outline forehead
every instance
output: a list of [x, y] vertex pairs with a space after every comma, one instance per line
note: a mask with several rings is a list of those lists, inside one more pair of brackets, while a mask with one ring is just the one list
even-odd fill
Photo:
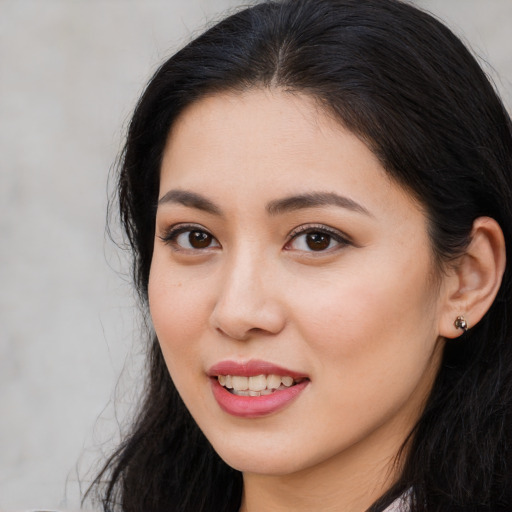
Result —
[[[179, 116], [170, 132], [165, 154], [173, 157], [176, 150], [181, 153], [185, 150], [197, 150], [203, 153], [206, 149], [215, 150], [214, 158], [228, 160], [243, 157], [257, 157], [252, 164], [264, 158], [266, 163], [280, 155], [283, 161], [309, 152], [306, 142], [317, 139], [328, 120], [317, 108], [315, 101], [308, 96], [268, 89], [255, 89], [240, 94], [228, 93], [210, 95], [192, 104]], [[339, 125], [331, 121], [332, 126], [341, 129]]]
[[[333, 156], [339, 161], [337, 167], [354, 168], [354, 156], [363, 157], [370, 167], [379, 168], [384, 180], [389, 179], [382, 170], [377, 159], [360, 140], [319, 109], [315, 100], [307, 96], [294, 93], [256, 89], [241, 94], [227, 93], [208, 96], [189, 106], [177, 119], [170, 132], [165, 150], [162, 168], [162, 178], [171, 167], [173, 180], [184, 178], [184, 174], [218, 179], [232, 166], [237, 166], [237, 175], [244, 179], [251, 176], [261, 179], [265, 177], [280, 181], [294, 175], [305, 183], [311, 174], [317, 183], [322, 178], [320, 168], [331, 167]], [[231, 176], [233, 186], [236, 176]]]
[[223, 189], [228, 196], [222, 199], [234, 200], [233, 191], [240, 197], [256, 198], [255, 192], [265, 192], [270, 195], [289, 194], [320, 191], [357, 195], [360, 202], [388, 208], [399, 204], [389, 199], [394, 194], [410, 207], [421, 210], [415, 199], [394, 181], [385, 171], [377, 158], [360, 139], [319, 108], [317, 102], [309, 96], [277, 90], [263, 90], [255, 89], [240, 94], [225, 93], [208, 96], [192, 104], [179, 116], [169, 134], [162, 162], [160, 196], [171, 188], [191, 188], [205, 194], [219, 194]]

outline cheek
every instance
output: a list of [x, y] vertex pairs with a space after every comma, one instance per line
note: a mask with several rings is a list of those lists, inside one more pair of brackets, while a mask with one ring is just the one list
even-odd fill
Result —
[[322, 355], [322, 364], [331, 367], [334, 363], [341, 369], [340, 374], [348, 372], [356, 379], [371, 373], [381, 373], [387, 377], [395, 369], [391, 369], [393, 365], [428, 357], [437, 338], [435, 330], [435, 312], [433, 296], [434, 291], [428, 276], [429, 263], [396, 258], [387, 262], [382, 259], [372, 264], [361, 265], [362, 270], [331, 272], [331, 279], [310, 288], [307, 294], [294, 289], [289, 297], [293, 297], [296, 322], [301, 330], [301, 337], [306, 340], [312, 351]]
[[[173, 379], [175, 368], [186, 366], [196, 358], [197, 347], [192, 341], [197, 338], [199, 330], [204, 327], [205, 319], [204, 311], [206, 298], [202, 289], [203, 284], [178, 277], [178, 273], [169, 267], [156, 252], [152, 263], [148, 287], [149, 307], [154, 328]], [[180, 361], [178, 366], [173, 363]]]
[[178, 392], [192, 413], [197, 413], [197, 408], [204, 407], [202, 391], [202, 386], [205, 376], [201, 367], [198, 363], [201, 359], [200, 339], [206, 320], [204, 301], [200, 300], [205, 296], [201, 291], [201, 284], [182, 278], [177, 278], [178, 272], [172, 270], [164, 259], [162, 263], [157, 256], [152, 263], [148, 287], [149, 307], [154, 328], [170, 375]]
[[413, 418], [428, 393], [437, 364], [433, 309], [427, 305], [432, 303], [431, 289], [422, 272], [414, 283], [402, 278], [398, 272], [393, 279], [369, 272], [364, 275], [354, 275], [324, 288], [321, 294], [303, 294], [299, 305], [296, 300], [296, 311], [300, 311], [301, 320], [297, 320], [301, 338], [307, 345], [308, 360], [312, 365], [317, 395], [323, 397], [328, 406], [320, 409], [318, 415], [311, 418], [311, 429], [318, 429], [322, 423], [323, 435], [332, 440], [333, 445], [354, 442], [393, 416], [404, 407], [409, 407]]

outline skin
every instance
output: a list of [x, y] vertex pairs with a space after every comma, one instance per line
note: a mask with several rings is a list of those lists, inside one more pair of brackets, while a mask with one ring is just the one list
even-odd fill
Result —
[[[251, 512], [320, 510], [353, 512], [364, 510], [390, 486], [396, 476], [395, 455], [421, 412], [439, 366], [444, 339], [439, 330], [447, 309], [445, 274], [436, 275], [422, 207], [387, 175], [376, 157], [358, 138], [321, 111], [309, 97], [273, 90], [252, 90], [242, 94], [218, 94], [197, 101], [180, 116], [169, 134], [162, 165], [154, 251], [149, 282], [150, 313], [170, 374], [187, 407], [219, 455], [244, 475], [243, 512]], [[311, 382], [295, 400], [274, 414], [254, 419], [234, 417], [221, 410], [212, 393], [207, 370], [219, 361], [261, 359], [307, 375]], [[272, 201], [310, 193], [338, 194], [359, 205], [328, 204], [269, 212], [267, 206]], [[311, 250], [306, 235], [293, 231], [302, 226], [317, 233], [338, 232], [323, 250]], [[204, 248], [191, 247], [187, 233], [169, 235], [173, 228], [183, 227], [213, 236]], [[167, 195], [176, 190], [193, 192], [210, 202], [208, 212], [201, 203]]]

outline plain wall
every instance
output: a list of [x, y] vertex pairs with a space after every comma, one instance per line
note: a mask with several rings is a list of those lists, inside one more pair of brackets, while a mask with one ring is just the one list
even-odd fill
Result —
[[[227, 0], [0, 0], [0, 511], [48, 507], [75, 509], [80, 505], [75, 465], [85, 468], [115, 441], [116, 423], [112, 398], [117, 396], [120, 417], [136, 395], [142, 350], [137, 340], [138, 322], [125, 257], [105, 236], [108, 173], [120, 149], [123, 130], [142, 86], [164, 57], [187, 41], [206, 21], [239, 2]], [[512, 99], [512, 0], [425, 0], [416, 2], [446, 20], [496, 72], [487, 65], [510, 108]], [[125, 373], [115, 394], [116, 383], [123, 369]]]

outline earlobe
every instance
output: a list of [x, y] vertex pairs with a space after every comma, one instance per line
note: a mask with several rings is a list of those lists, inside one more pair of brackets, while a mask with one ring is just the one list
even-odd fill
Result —
[[454, 323], [454, 326], [458, 329], [462, 329], [463, 332], [466, 332], [469, 328], [467, 321], [463, 315], [458, 315]]
[[487, 217], [479, 217], [474, 221], [471, 236], [471, 241], [466, 251], [458, 260], [456, 265], [446, 278], [444, 307], [440, 320], [440, 335], [446, 338], [456, 338], [478, 323], [491, 306], [499, 290], [505, 268], [506, 258], [504, 237], [500, 226], [494, 219]]

